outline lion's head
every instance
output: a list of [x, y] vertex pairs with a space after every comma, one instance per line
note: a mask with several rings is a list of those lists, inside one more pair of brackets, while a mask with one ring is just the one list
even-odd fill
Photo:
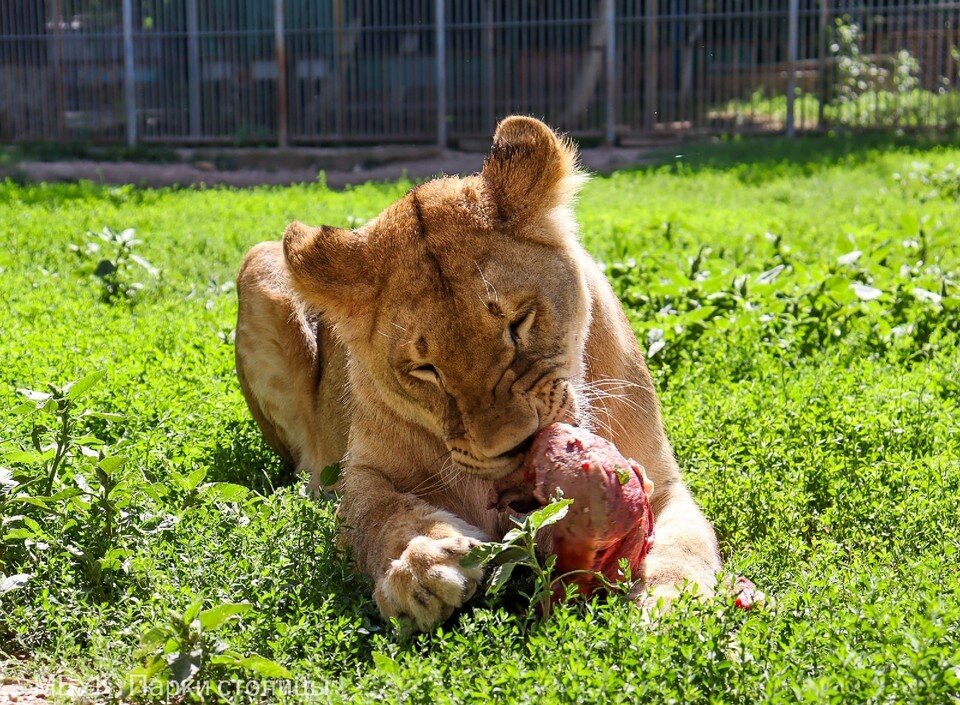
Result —
[[590, 295], [582, 275], [571, 202], [582, 179], [573, 147], [538, 120], [512, 116], [499, 124], [492, 149], [479, 174], [463, 178], [441, 178], [422, 184], [356, 231], [291, 223], [284, 236], [284, 252], [298, 290], [306, 301], [321, 308], [351, 354], [353, 384], [362, 386], [408, 420], [425, 428], [446, 444], [452, 459], [467, 471], [483, 478], [497, 478], [517, 468], [527, 441], [545, 424], [576, 415], [574, 384], [581, 374], [584, 345], [590, 321]]

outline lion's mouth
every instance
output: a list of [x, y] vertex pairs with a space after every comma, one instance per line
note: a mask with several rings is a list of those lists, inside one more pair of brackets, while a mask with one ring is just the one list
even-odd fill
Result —
[[513, 448], [491, 459], [492, 461], [497, 462], [499, 461], [505, 464], [509, 461], [513, 461], [518, 458], [523, 459], [532, 446], [537, 433], [535, 433]]

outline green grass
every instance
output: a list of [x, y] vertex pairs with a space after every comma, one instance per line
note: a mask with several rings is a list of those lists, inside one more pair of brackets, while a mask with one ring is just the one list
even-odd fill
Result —
[[[960, 125], [960, 92], [953, 90], [938, 92], [919, 89], [904, 91], [868, 90], [854, 97], [828, 103], [823, 106], [823, 125], [818, 124], [820, 101], [816, 94], [804, 92], [799, 93], [794, 105], [795, 123], [798, 129], [815, 129], [828, 127], [836, 129], [857, 128], [922, 130], [951, 129]], [[787, 112], [787, 98], [785, 94], [768, 95], [762, 90], [757, 90], [747, 99], [731, 100], [711, 110], [708, 115], [715, 119], [730, 120], [738, 124], [753, 125], [766, 131], [785, 128]]]
[[[264, 667], [242, 659], [255, 653], [289, 670], [301, 695], [270, 697], [282, 701], [487, 702], [951, 702], [960, 702], [960, 252], [955, 178], [960, 148], [918, 142], [817, 139], [794, 142], [742, 141], [711, 147], [687, 145], [673, 164], [595, 178], [577, 207], [586, 245], [603, 262], [645, 348], [660, 391], [666, 424], [691, 488], [718, 530], [728, 573], [749, 575], [775, 601], [747, 614], [721, 600], [701, 606], [684, 601], [659, 621], [646, 624], [637, 610], [614, 599], [560, 607], [546, 623], [481, 598], [441, 630], [409, 640], [382, 623], [370, 599], [370, 586], [333, 547], [332, 503], [310, 500], [260, 439], [235, 382], [231, 338], [237, 306], [231, 283], [246, 247], [279, 235], [288, 219], [349, 225], [364, 221], [405, 191], [409, 184], [368, 185], [334, 193], [319, 187], [155, 191], [78, 185], [0, 185], [0, 285], [5, 304], [0, 342], [0, 439], [17, 482], [37, 481], [22, 491], [1, 487], [3, 573], [31, 575], [25, 584], [0, 595], [0, 652], [19, 658], [5, 667], [26, 677], [61, 674], [117, 692], [147, 629], [190, 610], [240, 602], [252, 605], [213, 631], [171, 637], [172, 652], [191, 642], [205, 660], [199, 684]], [[97, 371], [105, 376], [74, 401], [75, 437], [111, 460], [98, 475], [95, 457], [67, 455], [48, 499], [43, 499], [49, 460], [30, 456], [34, 428], [42, 446], [59, 426], [50, 408], [25, 414], [17, 388], [45, 391]], [[119, 263], [117, 288], [92, 273], [99, 257], [75, 253], [104, 229], [136, 228], [135, 252], [161, 270], [157, 277], [128, 258]], [[77, 415], [88, 407], [123, 419]], [[217, 639], [228, 656], [216, 665]]]

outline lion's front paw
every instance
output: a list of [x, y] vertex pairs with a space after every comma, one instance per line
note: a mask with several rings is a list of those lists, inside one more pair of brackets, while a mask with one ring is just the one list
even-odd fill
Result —
[[648, 574], [633, 596], [639, 606], [646, 612], [651, 615], [664, 611], [682, 594], [690, 594], [701, 600], [706, 600], [714, 596], [716, 581], [715, 575], [707, 571], [691, 571], [685, 573], [673, 572]]
[[374, 596], [381, 613], [386, 617], [409, 617], [420, 631], [425, 631], [447, 619], [453, 611], [472, 597], [483, 574], [483, 569], [462, 567], [461, 560], [480, 541], [463, 535], [434, 539], [424, 536], [418, 536], [410, 541], [400, 558], [394, 560], [385, 575], [377, 581]]

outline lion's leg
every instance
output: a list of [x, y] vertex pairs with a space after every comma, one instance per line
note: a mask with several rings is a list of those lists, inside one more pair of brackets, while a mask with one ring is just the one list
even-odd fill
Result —
[[479, 567], [462, 567], [461, 561], [470, 549], [488, 538], [481, 530], [449, 512], [432, 505], [413, 494], [398, 491], [388, 477], [392, 473], [372, 466], [348, 464], [344, 472], [342, 500], [338, 512], [342, 529], [341, 540], [351, 546], [356, 565], [375, 581], [374, 597], [383, 617], [409, 618], [418, 629], [427, 630], [444, 621], [473, 595], [483, 574]]
[[345, 413], [340, 409], [323, 408], [341, 402], [322, 378], [340, 352], [316, 314], [307, 311], [293, 289], [279, 242], [264, 242], [253, 247], [246, 256], [237, 279], [238, 311], [235, 348], [237, 373], [245, 399], [267, 442], [300, 472], [309, 473], [315, 490], [321, 469], [342, 457], [345, 446]]

